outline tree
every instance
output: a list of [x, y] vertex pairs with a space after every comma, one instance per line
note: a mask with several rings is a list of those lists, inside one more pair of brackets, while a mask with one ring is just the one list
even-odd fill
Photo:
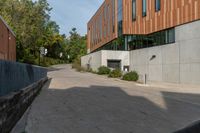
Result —
[[86, 54], [86, 36], [83, 36], [83, 37], [78, 34], [76, 30], [76, 28], [72, 28], [72, 30], [68, 33], [70, 33], [69, 42], [67, 49], [67, 52], [70, 57], [70, 62], [74, 61], [75, 59], [79, 58], [84, 55]]
[[31, 0], [1, 0], [0, 3], [0, 14], [12, 28], [16, 34], [17, 38], [17, 60], [23, 62], [34, 63], [32, 64], [36, 63], [35, 61], [39, 56], [39, 47], [43, 46], [44, 47], [51, 47], [54, 45], [58, 44], [57, 42], [63, 41], [65, 39], [59, 33], [59, 27], [56, 23], [56, 22], [50, 20], [49, 11], [50, 13], [51, 9], [48, 4], [47, 0], [39, 0], [35, 2]]
[[70, 57], [70, 62], [78, 58], [86, 53], [86, 36], [84, 37], [80, 36], [76, 30], [76, 28], [72, 28], [69, 39], [66, 39], [66, 36], [59, 33], [59, 27], [55, 22], [50, 20], [49, 12], [53, 9], [49, 7], [47, 0], [39, 0], [34, 2], [31, 0], [0, 0], [0, 14], [12, 28], [16, 34], [17, 46], [17, 60], [21, 62], [29, 63], [34, 64], [38, 64], [39, 52], [39, 47], [44, 47], [48, 49], [48, 53], [47, 55], [49, 58], [60, 59], [60, 53], [63, 52], [63, 59], [68, 59], [68, 54]]

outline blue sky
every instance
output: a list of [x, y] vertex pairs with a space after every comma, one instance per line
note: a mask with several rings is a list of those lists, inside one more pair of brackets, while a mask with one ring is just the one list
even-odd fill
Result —
[[57, 23], [60, 27], [60, 33], [63, 34], [69, 35], [69, 31], [73, 28], [71, 27], [76, 27], [78, 32], [82, 35], [85, 35], [87, 31], [87, 23], [89, 20], [94, 14], [103, 2], [103, 0], [48, 0], [48, 1], [50, 5], [53, 9], [51, 12], [51, 20], [53, 20], [57, 22]]

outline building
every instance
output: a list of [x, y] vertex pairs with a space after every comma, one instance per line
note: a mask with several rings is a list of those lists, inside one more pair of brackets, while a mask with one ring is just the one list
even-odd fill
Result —
[[200, 84], [200, 0], [105, 0], [104, 2], [88, 23], [88, 42], [87, 46], [88, 50], [88, 54], [81, 59], [83, 67], [90, 67], [95, 70], [100, 66], [104, 65], [113, 68], [118, 68], [131, 71], [136, 70], [139, 74], [142, 81], [146, 76], [148, 81], [165, 82], [184, 84]]
[[16, 40], [15, 35], [13, 31], [11, 29], [6, 23], [0, 15], [0, 59], [14, 61], [16, 61]]

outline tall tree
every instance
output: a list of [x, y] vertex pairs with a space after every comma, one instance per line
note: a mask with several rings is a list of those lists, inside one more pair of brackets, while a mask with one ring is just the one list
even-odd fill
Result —
[[70, 33], [69, 42], [67, 51], [70, 57], [70, 60], [71, 62], [78, 58], [79, 58], [84, 55], [86, 54], [86, 36], [84, 37], [81, 36], [77, 33], [76, 28], [72, 28], [72, 30], [68, 33]]
[[[39, 47], [43, 46], [48, 47], [54, 44], [55, 44], [55, 40], [57, 43], [58, 35], [60, 38], [59, 31], [59, 27], [55, 22], [50, 20], [49, 11], [50, 13], [51, 9], [48, 4], [47, 0], [39, 0], [35, 2], [31, 0], [1, 0], [0, 3], [0, 14], [12, 28], [16, 34], [17, 36], [17, 58], [19, 61], [26, 62], [30, 62], [34, 63], [34, 60], [39, 57], [38, 50], [39, 52]], [[61, 40], [63, 41], [63, 37]]]

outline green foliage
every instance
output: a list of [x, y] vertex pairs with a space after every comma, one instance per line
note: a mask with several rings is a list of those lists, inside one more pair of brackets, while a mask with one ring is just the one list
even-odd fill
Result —
[[86, 70], [86, 71], [90, 73], [94, 73], [95, 75], [96, 72], [92, 70], [94, 69], [90, 68]]
[[86, 38], [88, 37], [84, 36], [83, 37], [78, 34], [76, 30], [76, 28], [71, 28], [73, 29], [69, 32], [70, 34], [70, 36], [68, 40], [68, 44], [66, 48], [67, 50], [67, 54], [68, 54], [70, 58], [69, 60], [70, 62], [74, 62], [74, 61], [87, 53], [86, 42]]
[[126, 73], [123, 77], [122, 79], [128, 81], [137, 81], [139, 77], [138, 73], [135, 71], [131, 71], [133, 72]]
[[[40, 65], [46, 67], [48, 67], [52, 65], [61, 64], [68, 63], [66, 61], [58, 59], [56, 59], [48, 57], [43, 57], [45, 58], [41, 58], [41, 60]], [[38, 63], [38, 61], [40, 60], [36, 59]]]
[[120, 78], [122, 75], [122, 73], [120, 69], [116, 69], [114, 70], [113, 70], [110, 72], [108, 77], [115, 78]]
[[[47, 57], [50, 59], [48, 64], [46, 65], [53, 64], [59, 60], [64, 60], [70, 62], [71, 62], [83, 55], [86, 54], [86, 36], [82, 37], [76, 32], [76, 28], [74, 28], [70, 31], [70, 35], [69, 39], [66, 39], [66, 36], [59, 33], [59, 27], [55, 22], [50, 20], [50, 12], [52, 9], [48, 4], [47, 0], [39, 0], [35, 1], [29, 0], [0, 0], [0, 14], [5, 20], [8, 24], [13, 30], [16, 35], [17, 45], [17, 60], [21, 62], [33, 64], [38, 64], [39, 56], [39, 47], [45, 47], [48, 51]], [[63, 57], [60, 58], [60, 53], [63, 53]], [[51, 60], [55, 59], [55, 61]]]
[[77, 70], [75, 71], [82, 72], [88, 71], [84, 68], [82, 67], [81, 66], [81, 62], [80, 58], [78, 58], [75, 60], [74, 61], [72, 65], [72, 68], [75, 69]]
[[102, 66], [98, 68], [98, 74], [101, 75], [105, 75], [109, 74], [111, 70], [107, 67], [106, 66]]

